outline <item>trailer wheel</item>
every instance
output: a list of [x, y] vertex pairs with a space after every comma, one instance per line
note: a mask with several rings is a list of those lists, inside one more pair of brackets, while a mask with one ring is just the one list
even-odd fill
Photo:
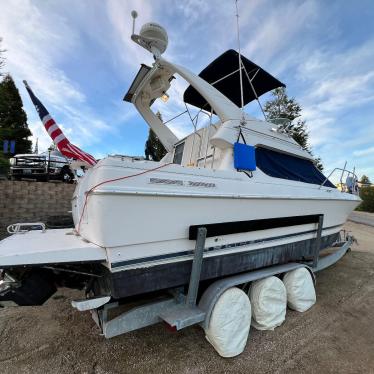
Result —
[[61, 180], [65, 183], [72, 183], [74, 178], [74, 174], [71, 171], [69, 167], [65, 166], [64, 166], [61, 171], [60, 176], [61, 174]]
[[287, 302], [287, 291], [282, 281], [277, 276], [272, 276], [252, 282], [248, 295], [249, 293], [252, 309], [252, 314], [253, 318], [252, 322], [252, 326], [259, 330], [273, 330], [284, 322], [286, 314]]
[[18, 287], [10, 289], [0, 296], [0, 304], [5, 302], [10, 303], [10, 302], [20, 306], [30, 306], [41, 305], [51, 297], [57, 290], [53, 280], [53, 275], [49, 272], [38, 269], [34, 269], [29, 273], [25, 274], [20, 281], [20, 285]]
[[304, 312], [311, 308], [316, 302], [316, 296], [314, 284], [311, 274], [306, 268], [302, 267], [288, 272], [284, 275], [283, 280], [287, 293], [287, 299], [288, 307], [299, 312]]
[[251, 305], [248, 297], [244, 291], [236, 287], [232, 287], [227, 290], [219, 297], [214, 306], [209, 321], [208, 326], [205, 330], [206, 337], [209, 342], [213, 346], [220, 356], [225, 357], [233, 357], [242, 353], [246, 345], [249, 333], [251, 321]]

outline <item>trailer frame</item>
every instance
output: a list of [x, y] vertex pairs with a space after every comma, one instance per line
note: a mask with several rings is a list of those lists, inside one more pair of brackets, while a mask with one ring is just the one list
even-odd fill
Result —
[[293, 262], [271, 266], [238, 274], [214, 281], [205, 290], [197, 303], [204, 249], [207, 232], [206, 227], [198, 227], [190, 278], [187, 295], [184, 291], [184, 287], [179, 287], [168, 290], [168, 294], [141, 305], [137, 305], [113, 318], [109, 317], [110, 311], [120, 307], [119, 302], [109, 302], [110, 298], [108, 295], [81, 300], [73, 301], [71, 305], [81, 311], [90, 310], [93, 318], [106, 338], [111, 338], [132, 331], [158, 323], [164, 322], [172, 328], [178, 330], [197, 324], [206, 329], [209, 325], [210, 317], [215, 304], [219, 298], [227, 289], [271, 276], [279, 276], [290, 271], [303, 267], [309, 271], [314, 281], [316, 272], [323, 270], [339, 261], [350, 248], [355, 239], [345, 232], [340, 235], [340, 240], [332, 245], [336, 250], [330, 254], [320, 257], [320, 250], [323, 220], [323, 215], [320, 215], [317, 224], [317, 234], [314, 254], [312, 259], [302, 262]]

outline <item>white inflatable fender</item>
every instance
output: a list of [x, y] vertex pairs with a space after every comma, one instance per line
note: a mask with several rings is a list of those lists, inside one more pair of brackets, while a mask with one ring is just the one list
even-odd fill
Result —
[[236, 287], [232, 287], [225, 291], [219, 298], [213, 308], [208, 326], [205, 330], [206, 338], [218, 353], [221, 357], [233, 357], [242, 353], [245, 347], [249, 333], [251, 321], [251, 305], [248, 297], [244, 291]]
[[274, 330], [274, 328], [279, 326], [284, 322], [286, 314], [287, 304], [287, 294], [286, 289], [282, 281], [275, 276], [271, 276], [251, 283], [249, 294], [252, 310], [252, 325], [259, 330]]
[[288, 308], [301, 312], [307, 311], [309, 309], [316, 303], [316, 296], [314, 284], [313, 279], [309, 271], [304, 267], [302, 267], [297, 269], [290, 271], [285, 274], [283, 278], [283, 282], [286, 288], [287, 294], [287, 298]]

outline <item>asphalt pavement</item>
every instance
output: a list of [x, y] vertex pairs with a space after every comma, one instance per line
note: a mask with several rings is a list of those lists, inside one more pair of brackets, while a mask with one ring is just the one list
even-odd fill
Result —
[[349, 217], [349, 221], [374, 227], [374, 213], [370, 213], [364, 212], [355, 211], [351, 213]]

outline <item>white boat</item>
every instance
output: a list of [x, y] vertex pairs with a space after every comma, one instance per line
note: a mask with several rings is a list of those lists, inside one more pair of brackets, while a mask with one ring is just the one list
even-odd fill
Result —
[[[23, 232], [22, 225], [10, 227], [16, 234], [0, 242], [0, 268], [5, 269], [3, 283], [0, 287], [0, 301], [4, 304], [10, 301], [20, 305], [41, 304], [55, 291], [55, 286], [86, 287], [87, 294], [117, 300], [188, 285], [198, 228], [205, 227], [207, 231], [200, 280], [209, 282], [222, 277], [271, 266], [312, 259], [316, 252], [339, 241], [339, 233], [348, 216], [361, 200], [357, 195], [339, 191], [316, 167], [312, 156], [294, 141], [289, 134], [274, 123], [256, 119], [243, 112], [241, 107], [266, 92], [284, 85], [261, 68], [233, 50], [226, 51], [198, 75], [181, 66], [168, 61], [162, 56], [167, 44], [167, 34], [158, 24], [148, 24], [132, 39], [152, 53], [156, 62], [150, 67], [142, 65], [124, 99], [134, 105], [168, 151], [160, 163], [121, 156], [110, 156], [101, 160], [82, 177], [77, 185], [72, 201], [75, 230], [43, 230]], [[185, 92], [186, 116], [190, 114], [189, 105], [197, 107], [200, 115], [209, 118], [208, 126], [195, 131], [183, 139], [178, 139], [150, 108], [156, 99], [165, 98], [174, 79], [183, 79], [190, 85]], [[35, 285], [39, 286], [38, 291], [29, 292]], [[237, 63], [240, 57], [242, 62], [240, 70]], [[241, 94], [239, 76], [243, 81]]]

